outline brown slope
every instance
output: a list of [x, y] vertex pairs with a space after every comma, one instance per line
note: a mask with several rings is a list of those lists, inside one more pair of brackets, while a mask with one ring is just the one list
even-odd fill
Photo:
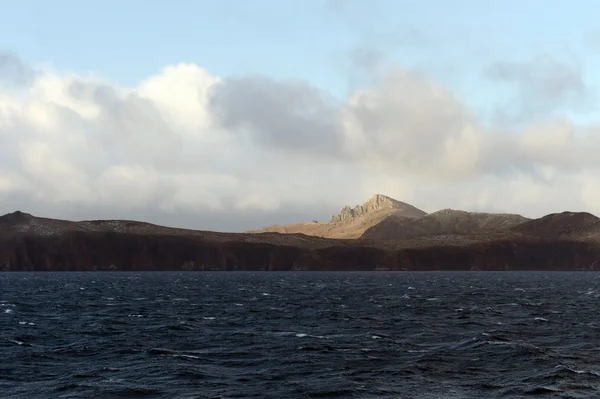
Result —
[[359, 238], [366, 230], [392, 215], [399, 217], [414, 218], [420, 217], [427, 214], [425, 212], [411, 205], [380, 194], [376, 194], [370, 199], [362, 205], [358, 205], [353, 208], [346, 206], [342, 208], [339, 214], [333, 216], [329, 222], [303, 222], [284, 225], [275, 225], [257, 230], [249, 231], [249, 233], [275, 232], [285, 234], [290, 234], [299, 233], [314, 236], [329, 238], [352, 239]]
[[374, 240], [385, 240], [404, 239], [442, 235], [464, 235], [505, 231], [530, 220], [518, 214], [499, 214], [461, 211], [459, 210], [445, 209], [417, 218], [408, 218], [392, 215], [367, 229], [360, 238]]

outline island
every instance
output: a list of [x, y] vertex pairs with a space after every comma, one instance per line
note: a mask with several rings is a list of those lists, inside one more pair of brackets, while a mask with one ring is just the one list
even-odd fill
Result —
[[327, 222], [310, 222], [271, 226], [243, 233], [230, 233], [174, 228], [136, 221], [116, 220], [69, 221], [39, 217], [19, 211], [0, 216], [0, 271], [243, 271], [349, 271], [514, 270], [600, 270], [600, 219], [587, 212], [562, 212], [531, 219], [515, 214], [483, 213], [448, 209], [427, 213], [413, 206], [377, 193], [364, 204], [345, 207]]

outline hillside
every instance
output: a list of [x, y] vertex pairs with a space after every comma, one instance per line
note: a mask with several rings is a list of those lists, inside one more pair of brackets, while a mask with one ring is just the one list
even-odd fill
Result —
[[393, 215], [387, 217], [378, 223], [365, 230], [360, 238], [375, 240], [393, 240], [452, 234], [459, 235], [464, 235], [508, 230], [530, 220], [520, 215], [514, 214], [501, 214], [470, 212], [449, 209], [445, 209], [417, 218], [409, 218]]
[[334, 245], [337, 241], [299, 234], [278, 234], [274, 233], [254, 234], [227, 233], [166, 227], [149, 223], [126, 220], [105, 220], [71, 221], [38, 217], [17, 211], [0, 217], [0, 239], [9, 239], [35, 237], [59, 237], [77, 233], [107, 235], [154, 236], [163, 237], [184, 237], [213, 242], [228, 242], [232, 241], [316, 248]]
[[343, 207], [337, 215], [332, 216], [329, 222], [304, 222], [281, 225], [276, 225], [267, 227], [257, 230], [248, 231], [248, 233], [262, 233], [269, 232], [287, 234], [305, 234], [311, 236], [330, 238], [338, 238], [349, 239], [358, 238], [369, 228], [375, 225], [391, 215], [410, 218], [420, 217], [427, 214], [425, 212], [413, 206], [386, 196], [380, 194], [376, 194], [362, 205], [357, 205], [352, 208], [348, 206]]
[[285, 234], [303, 234], [316, 237], [347, 239], [390, 240], [408, 239], [441, 235], [464, 235], [478, 233], [498, 232], [505, 231], [530, 220], [518, 214], [498, 214], [445, 209], [429, 214], [411, 205], [377, 193], [369, 200], [363, 204], [354, 207], [346, 206], [342, 208], [339, 214], [332, 216], [329, 222], [304, 222], [285, 225], [276, 225], [257, 230], [249, 231], [249, 233], [274, 232]]
[[[554, 214], [508, 227], [522, 219], [517, 215], [470, 214], [457, 211], [444, 211], [417, 218], [401, 217], [402, 209], [392, 209], [400, 214], [386, 221], [395, 226], [412, 226], [412, 233], [399, 232], [411, 238], [377, 240], [373, 239], [340, 240], [299, 234], [261, 233], [227, 233], [171, 228], [141, 222], [122, 220], [71, 221], [41, 218], [20, 211], [0, 216], [0, 271], [75, 271], [218, 270], [262, 270], [285, 271], [316, 270], [600, 270], [600, 222], [594, 215], [579, 213]], [[350, 223], [370, 215], [389, 212], [385, 209], [368, 209], [368, 212], [336, 223]]]
[[571, 239], [595, 239], [600, 237], [600, 218], [585, 212], [564, 212], [547, 215], [538, 219], [528, 221], [514, 227], [513, 231], [528, 235], [549, 238], [563, 238], [567, 237]]
[[346, 206], [342, 208], [339, 214], [332, 216], [329, 222], [303, 222], [284, 225], [275, 225], [257, 230], [250, 231], [247, 233], [255, 233], [274, 232], [286, 234], [290, 234], [299, 233], [307, 235], [328, 238], [352, 239], [359, 238], [366, 230], [392, 215], [397, 217], [414, 218], [420, 217], [427, 214], [425, 212], [413, 206], [386, 196], [380, 194], [376, 194], [364, 204], [353, 207]]

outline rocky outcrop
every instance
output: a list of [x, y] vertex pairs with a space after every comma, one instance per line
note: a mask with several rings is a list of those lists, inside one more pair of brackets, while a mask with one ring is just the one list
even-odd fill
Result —
[[471, 212], [449, 209], [445, 209], [428, 214], [413, 206], [381, 194], [377, 194], [363, 204], [352, 207], [346, 206], [327, 223], [312, 222], [270, 226], [266, 228], [249, 232], [249, 233], [268, 232], [276, 232], [286, 234], [293, 234], [300, 233], [312, 236], [331, 238], [385, 240], [396, 240], [448, 234], [473, 234], [478, 232], [501, 231], [510, 229], [530, 220], [518, 214]]
[[353, 207], [345, 206], [338, 215], [332, 216], [330, 222], [320, 222], [314, 221], [309, 223], [305, 222], [296, 223], [285, 225], [274, 225], [259, 230], [249, 231], [248, 233], [274, 232], [286, 234], [294, 234], [299, 233], [314, 236], [329, 238], [335, 238], [354, 239], [358, 238], [369, 228], [379, 223], [390, 215], [413, 218], [420, 217], [427, 214], [425, 212], [413, 206], [380, 194], [376, 194], [368, 201], [363, 204]]
[[425, 212], [413, 206], [381, 194], [376, 194], [368, 201], [361, 205], [357, 205], [352, 208], [348, 206], [343, 207], [338, 215], [331, 216], [330, 223], [342, 222], [354, 219], [385, 209], [390, 210], [394, 210], [396, 215], [410, 218], [419, 217], [426, 215]]

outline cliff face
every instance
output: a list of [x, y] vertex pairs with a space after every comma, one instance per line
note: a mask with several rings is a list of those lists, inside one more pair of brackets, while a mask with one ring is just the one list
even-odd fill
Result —
[[383, 248], [367, 245], [333, 245], [321, 248], [306, 248], [266, 243], [228, 242], [205, 241], [179, 236], [155, 236], [114, 233], [85, 233], [77, 232], [58, 236], [44, 237], [25, 237], [0, 243], [0, 271], [78, 271], [207, 270], [259, 270], [282, 271], [305, 270], [535, 270], [600, 270], [600, 247], [585, 242], [534, 240], [522, 240], [487, 242], [456, 246], [448, 245], [420, 246], [394, 249]]
[[[600, 232], [595, 216], [563, 214], [553, 215], [500, 231], [479, 232], [475, 234], [449, 234], [389, 241], [367, 240], [337, 240], [299, 235], [270, 233], [256, 234], [230, 234], [168, 228], [151, 224], [128, 221], [97, 221], [75, 222], [38, 218], [30, 215], [17, 213], [0, 217], [0, 271], [131, 270], [476, 270], [600, 270]], [[561, 226], [566, 226], [558, 236], [549, 234]]]

